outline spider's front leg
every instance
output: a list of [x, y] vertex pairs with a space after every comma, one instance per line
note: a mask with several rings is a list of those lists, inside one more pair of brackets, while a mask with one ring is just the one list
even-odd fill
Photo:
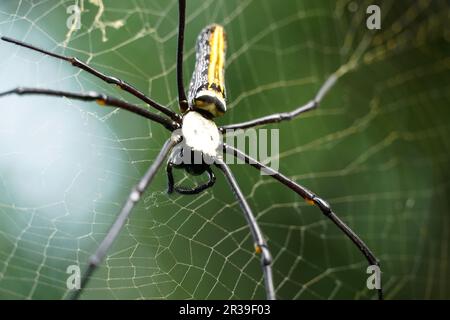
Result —
[[[244, 161], [257, 169], [264, 171], [266, 175], [270, 176], [286, 186], [299, 195], [309, 203], [317, 206], [325, 216], [329, 219], [351, 240], [364, 256], [370, 265], [374, 265], [380, 268], [379, 260], [377, 259], [370, 249], [357, 234], [340, 219], [333, 211], [329, 204], [324, 200], [306, 188], [273, 169], [263, 164], [237, 149], [228, 145], [223, 144], [224, 151]], [[378, 297], [381, 301], [383, 298], [383, 293], [381, 285], [378, 289]]]
[[251, 209], [246, 200], [237, 182], [228, 165], [224, 161], [219, 158], [217, 158], [215, 162], [216, 166], [223, 172], [240, 205], [250, 229], [255, 245], [255, 250], [257, 254], [261, 254], [261, 266], [263, 271], [265, 284], [266, 296], [268, 300], [275, 300], [276, 298], [273, 280], [272, 265], [272, 256], [265, 240], [264, 239], [262, 232], [253, 214]]
[[174, 146], [179, 143], [181, 137], [173, 133], [171, 138], [167, 140], [154, 162], [141, 179], [132, 189], [126, 202], [107, 234], [93, 255], [89, 258], [87, 270], [83, 274], [81, 281], [80, 289], [73, 292], [70, 298], [73, 299], [78, 299], [93, 273], [99, 266], [105, 257], [109, 249], [125, 224], [132, 210], [139, 201], [142, 195], [146, 190], [152, 181], [165, 159], [171, 151]]

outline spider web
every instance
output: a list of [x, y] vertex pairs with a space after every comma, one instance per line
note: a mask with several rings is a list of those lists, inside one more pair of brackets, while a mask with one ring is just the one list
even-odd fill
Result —
[[[330, 73], [340, 70], [340, 77], [319, 108], [289, 123], [280, 124], [280, 170], [328, 200], [338, 215], [368, 244], [381, 261], [386, 298], [450, 298], [448, 193], [449, 137], [448, 108], [450, 88], [449, 67], [449, 4], [445, 1], [377, 1], [382, 11], [382, 30], [370, 31], [366, 28], [366, 8], [372, 1], [299, 1], [188, 1], [185, 46], [185, 84], [193, 70], [195, 37], [204, 26], [215, 21], [224, 25], [228, 34], [227, 84], [230, 111], [218, 123], [233, 123], [276, 112], [288, 111], [312, 98]], [[6, 299], [60, 299], [66, 297], [67, 266], [76, 265], [83, 267], [106, 233], [133, 186], [154, 159], [168, 135], [160, 126], [124, 112], [70, 100], [39, 97], [1, 98], [0, 137], [0, 297]], [[255, 256], [249, 230], [231, 192], [221, 175], [213, 189], [196, 196], [166, 195], [166, 176], [160, 172], [86, 289], [83, 298], [168, 299], [208, 299], [265, 298], [259, 257]], [[24, 0], [0, 2], [0, 33], [87, 61], [94, 67], [132, 83], [158, 101], [176, 110], [175, 58], [177, 27], [177, 1]], [[297, 195], [246, 165], [231, 166], [265, 234], [274, 257], [274, 277], [277, 296], [284, 299], [369, 299], [377, 295], [366, 288], [366, 261], [348, 239], [315, 208], [307, 205]], [[0, 44], [0, 87], [2, 91], [16, 86], [34, 86], [83, 92], [96, 90], [144, 105], [130, 96], [62, 62], [4, 43]], [[66, 28], [66, 8], [76, 3], [82, 10], [80, 30]], [[179, 171], [176, 178], [187, 184], [194, 181]]]

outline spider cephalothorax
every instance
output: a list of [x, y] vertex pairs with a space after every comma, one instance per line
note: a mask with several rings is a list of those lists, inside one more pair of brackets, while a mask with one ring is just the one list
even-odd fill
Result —
[[[77, 298], [85, 287], [95, 269], [100, 265], [110, 247], [124, 225], [134, 207], [148, 187], [168, 156], [167, 170], [170, 193], [174, 190], [186, 194], [195, 194], [213, 185], [215, 178], [210, 166], [214, 165], [222, 171], [239, 203], [250, 230], [254, 242], [255, 252], [261, 255], [261, 266], [263, 273], [266, 295], [267, 299], [275, 299], [275, 288], [272, 273], [272, 260], [268, 245], [247, 201], [229, 167], [220, 156], [222, 151], [239, 158], [259, 170], [263, 170], [273, 178], [293, 191], [309, 203], [318, 207], [324, 215], [334, 223], [356, 246], [370, 264], [379, 266], [379, 262], [367, 246], [333, 211], [328, 203], [303, 186], [233, 147], [221, 142], [221, 132], [232, 129], [243, 129], [290, 120], [317, 107], [326, 94], [336, 82], [339, 76], [339, 70], [330, 76], [322, 85], [313, 99], [289, 112], [277, 113], [240, 123], [217, 127], [213, 119], [224, 114], [226, 110], [224, 72], [226, 44], [226, 38], [223, 27], [215, 24], [207, 27], [200, 33], [197, 42], [196, 64], [187, 99], [183, 81], [183, 48], [186, 0], [179, 0], [178, 48], [177, 53], [177, 75], [178, 99], [182, 115], [154, 101], [136, 88], [121, 80], [104, 74], [76, 58], [60, 55], [8, 37], [1, 37], [2, 40], [66, 61], [108, 83], [116, 85], [161, 113], [155, 113], [123, 100], [94, 92], [80, 93], [39, 88], [17, 88], [0, 93], [0, 97], [11, 94], [26, 95], [30, 94], [63, 97], [85, 101], [95, 101], [102, 105], [123, 109], [160, 124], [170, 132], [171, 136], [163, 146], [157, 157], [137, 184], [133, 187], [125, 204], [105, 237], [93, 255], [89, 259], [88, 266], [81, 280], [81, 289], [72, 293], [72, 298]], [[172, 172], [172, 167], [185, 169], [189, 174], [197, 175], [207, 172], [209, 176], [208, 182], [191, 189], [175, 187]], [[382, 289], [378, 288], [379, 298], [382, 299]]]
[[[182, 142], [175, 147], [171, 154], [167, 165], [168, 183], [168, 191], [170, 194], [174, 190], [182, 194], [196, 194], [212, 186], [215, 181], [215, 176], [210, 167], [221, 153], [221, 134], [215, 122], [196, 111], [187, 111], [183, 117], [181, 129]], [[186, 172], [192, 175], [200, 175], [207, 171], [209, 180], [204, 184], [193, 188], [178, 187], [174, 185], [174, 180], [172, 172], [172, 168], [181, 168], [186, 170]]]

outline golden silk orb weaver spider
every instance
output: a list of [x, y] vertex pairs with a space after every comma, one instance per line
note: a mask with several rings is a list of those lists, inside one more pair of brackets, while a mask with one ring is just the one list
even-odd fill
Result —
[[[333, 211], [328, 203], [311, 191], [289, 178], [233, 147], [221, 142], [221, 134], [227, 130], [246, 129], [262, 125], [287, 121], [318, 107], [320, 102], [336, 81], [336, 76], [332, 75], [322, 85], [313, 99], [289, 112], [277, 113], [243, 122], [219, 127], [215, 124], [214, 119], [224, 114], [226, 110], [225, 71], [226, 35], [223, 27], [216, 24], [205, 27], [198, 36], [196, 47], [196, 63], [187, 96], [183, 82], [183, 55], [186, 0], [179, 0], [178, 42], [177, 53], [177, 79], [179, 114], [158, 103], [131, 85], [117, 78], [104, 74], [76, 58], [53, 53], [30, 44], [7, 37], [0, 37], [4, 41], [39, 52], [64, 61], [108, 83], [113, 84], [146, 103], [160, 113], [155, 113], [121, 99], [95, 92], [79, 93], [48, 89], [20, 87], [0, 93], [0, 97], [12, 94], [23, 95], [41, 95], [67, 98], [85, 101], [94, 101], [101, 105], [123, 109], [152, 121], [160, 124], [170, 132], [171, 136], [165, 143], [154, 161], [140, 180], [132, 189], [127, 200], [119, 214], [99, 246], [89, 259], [87, 268], [82, 275], [80, 289], [74, 291], [71, 298], [76, 299], [80, 296], [94, 271], [100, 266], [112, 244], [117, 237], [133, 209], [140, 199], [167, 158], [166, 170], [168, 181], [168, 193], [176, 192], [182, 194], [197, 194], [214, 185], [216, 178], [211, 167], [215, 166], [223, 173], [241, 208], [253, 238], [256, 254], [260, 255], [266, 295], [267, 299], [276, 299], [276, 293], [272, 272], [272, 256], [259, 225], [230, 168], [224, 161], [218, 150], [242, 159], [251, 166], [259, 170], [264, 170], [268, 175], [296, 193], [307, 202], [318, 207], [324, 215], [334, 223], [357, 247], [371, 265], [379, 266], [379, 262], [369, 248]], [[189, 174], [196, 175], [207, 173], [209, 178], [206, 183], [192, 188], [181, 187], [175, 184], [172, 172], [174, 168], [183, 169]], [[381, 286], [378, 290], [379, 299], [383, 299]], [[202, 159], [199, 161], [185, 161], [186, 158]]]

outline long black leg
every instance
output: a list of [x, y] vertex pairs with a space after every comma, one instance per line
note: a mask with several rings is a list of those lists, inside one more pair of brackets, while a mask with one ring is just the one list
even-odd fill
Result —
[[167, 156], [172, 149], [179, 141], [179, 136], [173, 135], [170, 139], [166, 141], [160, 152], [154, 162], [147, 171], [136, 186], [132, 189], [128, 198], [120, 213], [106, 235], [102, 242], [93, 255], [89, 258], [88, 267], [82, 277], [80, 289], [73, 292], [70, 299], [78, 299], [93, 273], [98, 267], [105, 257], [108, 250], [118, 235], [120, 231], [126, 222], [131, 212], [151, 182]]
[[110, 84], [114, 84], [129, 93], [140, 99], [161, 112], [170, 117], [173, 121], [180, 122], [181, 118], [178, 114], [174, 112], [154, 101], [138, 90], [131, 85], [117, 78], [106, 75], [100, 72], [92, 67], [81, 61], [77, 57], [72, 57], [56, 54], [27, 43], [7, 37], [0, 37], [1, 40], [45, 54], [58, 59], [66, 61], [70, 63], [75, 67], [79, 68]]
[[251, 210], [230, 169], [226, 163], [219, 159], [216, 159], [215, 165], [222, 170], [240, 205], [251, 231], [252, 236], [255, 243], [255, 247], [256, 253], [261, 254], [261, 266], [263, 271], [265, 283], [266, 296], [268, 300], [276, 300], [273, 281], [272, 268], [271, 266], [272, 262], [272, 257], [258, 224]]
[[209, 166], [206, 170], [208, 177], [208, 181], [205, 183], [200, 185], [193, 188], [186, 188], [177, 186], [174, 184], [173, 169], [173, 163], [169, 162], [166, 169], [167, 173], [168, 181], [168, 194], [170, 194], [174, 191], [180, 194], [193, 195], [198, 194], [207, 189], [213, 186], [216, 180], [214, 173]]
[[[283, 184], [305, 199], [308, 203], [316, 205], [326, 217], [330, 219], [358, 248], [370, 264], [380, 267], [379, 260], [374, 255], [366, 244], [360, 239], [358, 235], [347, 226], [332, 210], [332, 209], [328, 203], [306, 188], [298, 184], [282, 174], [254, 159], [237, 149], [228, 145], [224, 144], [225, 152], [229, 153], [242, 160], [254, 167], [265, 172], [265, 174], [269, 175]], [[381, 301], [383, 297], [382, 287], [378, 291], [378, 296]]]
[[139, 115], [161, 124], [169, 130], [172, 131], [179, 127], [178, 123], [160, 115], [156, 114], [132, 104], [106, 95], [93, 92], [86, 93], [86, 94], [39, 88], [24, 88], [20, 87], [0, 93], [0, 97], [13, 94], [22, 95], [39, 95], [59, 97], [64, 97], [84, 101], [96, 101], [98, 104], [108, 106], [117, 107]]
[[222, 126], [220, 129], [223, 133], [227, 130], [247, 129], [256, 126], [290, 120], [300, 115], [301, 114], [316, 108], [322, 100], [325, 95], [337, 81], [337, 76], [334, 74], [328, 78], [319, 90], [314, 99], [290, 112], [277, 113], [259, 118], [240, 123]]
[[177, 59], [177, 77], [178, 93], [180, 108], [184, 113], [188, 108], [188, 104], [185, 90], [184, 86], [183, 73], [183, 60], [184, 40], [185, 18], [186, 4], [186, 0], [179, 0], [179, 13], [178, 36]]

